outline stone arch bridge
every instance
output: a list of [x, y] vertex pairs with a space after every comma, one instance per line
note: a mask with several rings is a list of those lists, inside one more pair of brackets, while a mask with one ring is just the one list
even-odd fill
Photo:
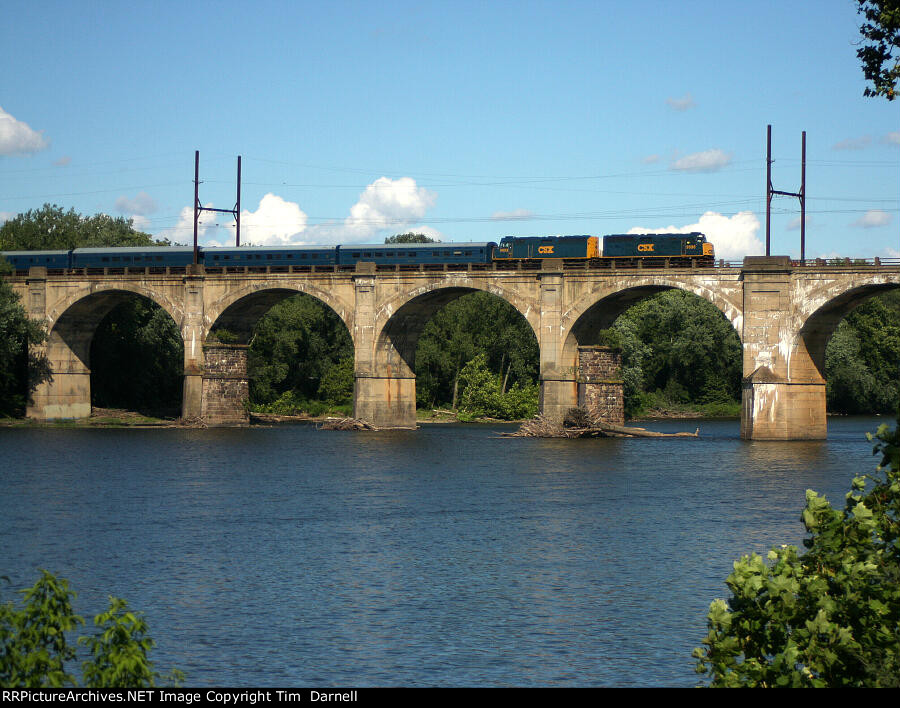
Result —
[[275, 303], [296, 293], [306, 293], [326, 303], [347, 325], [355, 350], [354, 415], [381, 427], [415, 427], [414, 352], [423, 327], [438, 309], [466, 292], [487, 291], [511, 303], [531, 325], [540, 346], [541, 413], [559, 418], [577, 402], [578, 346], [595, 343], [593, 337], [633, 303], [650, 294], [671, 288], [687, 290], [713, 303], [733, 325], [743, 345], [743, 377], [742, 437], [750, 439], [818, 439], [826, 437], [824, 358], [826, 344], [841, 318], [868, 298], [900, 285], [900, 266], [879, 263], [793, 266], [788, 257], [747, 257], [739, 267], [597, 270], [565, 267], [564, 261], [546, 260], [540, 270], [460, 270], [381, 272], [372, 264], [360, 263], [355, 271], [207, 273], [197, 265], [179, 273], [138, 270], [50, 275], [40, 267], [10, 279], [30, 316], [46, 323], [50, 339], [42, 346], [51, 363], [53, 380], [38, 387], [27, 413], [36, 420], [90, 416], [90, 344], [96, 328], [108, 312], [126, 297], [143, 296], [160, 305], [180, 328], [184, 343], [183, 418], [199, 418], [211, 424], [242, 424], [248, 419], [242, 401], [247, 397], [247, 344], [220, 344], [208, 335], [216, 328], [226, 328], [246, 342], [256, 321]]

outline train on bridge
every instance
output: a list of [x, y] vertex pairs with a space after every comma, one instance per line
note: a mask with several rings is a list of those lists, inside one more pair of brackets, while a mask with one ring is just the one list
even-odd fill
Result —
[[[714, 247], [701, 232], [684, 234], [663, 233], [606, 235], [602, 237], [588, 236], [504, 237], [499, 244], [492, 242], [361, 244], [329, 246], [302, 245], [225, 247], [200, 247], [197, 253], [198, 263], [214, 272], [240, 268], [314, 269], [322, 266], [351, 270], [360, 262], [372, 262], [379, 266], [465, 266], [472, 264], [516, 267], [520, 263], [538, 264], [545, 259], [582, 260], [598, 265], [636, 267], [648, 261], [664, 261], [671, 266], [714, 265]], [[0, 253], [17, 273], [26, 273], [30, 267], [45, 267], [49, 273], [74, 270], [185, 268], [194, 263], [194, 248], [181, 246], [137, 247], [78, 248], [70, 250], [26, 251], [4, 251]]]

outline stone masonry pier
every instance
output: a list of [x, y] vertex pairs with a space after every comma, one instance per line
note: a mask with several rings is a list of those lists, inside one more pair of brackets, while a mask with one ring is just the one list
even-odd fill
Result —
[[27, 412], [33, 419], [78, 418], [90, 415], [90, 342], [102, 318], [125, 297], [144, 297], [160, 305], [180, 328], [184, 344], [184, 378], [183, 417], [218, 425], [245, 425], [247, 396], [246, 345], [222, 345], [209, 335], [215, 328], [226, 328], [246, 344], [258, 319], [277, 301], [304, 292], [327, 304], [347, 326], [355, 351], [354, 415], [379, 427], [415, 427], [415, 350], [425, 324], [444, 305], [467, 292], [486, 291], [511, 303], [530, 324], [540, 348], [541, 413], [559, 419], [584, 396], [584, 377], [579, 375], [579, 352], [595, 344], [598, 329], [609, 327], [624, 310], [644, 297], [668, 289], [685, 289], [714, 304], [735, 329], [742, 343], [743, 375], [742, 437], [761, 440], [817, 439], [826, 437], [824, 348], [841, 318], [868, 298], [900, 285], [900, 266], [880, 263], [794, 266], [788, 257], [747, 257], [739, 267], [596, 270], [559, 260], [545, 260], [540, 270], [420, 270], [381, 272], [371, 263], [360, 263], [355, 271], [206, 273], [200, 266], [179, 274], [124, 271], [119, 273], [48, 275], [42, 267], [9, 279], [30, 316], [45, 323], [50, 336], [43, 348], [51, 363], [54, 380], [39, 387]]

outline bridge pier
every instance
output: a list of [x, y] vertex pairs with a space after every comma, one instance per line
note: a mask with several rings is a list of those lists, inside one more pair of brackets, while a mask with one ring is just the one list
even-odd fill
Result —
[[541, 377], [540, 386], [539, 409], [542, 416], [559, 421], [563, 420], [568, 410], [578, 405], [578, 381], [575, 377], [569, 378], [557, 378], [558, 374], [551, 373]]
[[[52, 372], [52, 379], [39, 385], [34, 392], [26, 408], [26, 416], [36, 420], [73, 419], [91, 417], [91, 391], [90, 370], [63, 339], [56, 332], [52, 332], [45, 349]], [[91, 337], [86, 337], [85, 347], [89, 347]]]
[[743, 272], [743, 365], [741, 437], [745, 439], [772, 440], [825, 439], [827, 434], [825, 383], [811, 362], [803, 335], [797, 329], [792, 289], [792, 269], [789, 257], [760, 257], [745, 257]]
[[354, 417], [368, 422], [379, 428], [416, 428], [416, 402], [415, 377], [382, 377], [357, 374], [355, 378], [354, 395]]
[[[26, 406], [26, 416], [36, 420], [73, 419], [91, 417], [91, 397], [90, 370], [87, 364], [94, 327], [89, 317], [80, 314], [51, 329], [44, 345], [29, 345], [33, 353], [47, 355], [53, 378], [37, 386]], [[36, 267], [30, 269], [26, 283], [27, 291], [24, 304], [30, 317], [41, 322], [46, 322], [47, 296], [47, 279], [46, 268]]]
[[760, 380], [761, 376], [755, 380], [744, 380], [742, 398], [741, 437], [745, 439], [762, 440], [818, 440], [827, 438], [826, 395], [826, 383], [797, 383]]
[[202, 391], [201, 418], [204, 423], [214, 426], [225, 426], [244, 425], [249, 423], [249, 411], [247, 407], [249, 396], [249, 383], [247, 368], [248, 345], [213, 343], [205, 343], [203, 347], [204, 357], [204, 372], [202, 376]]
[[539, 274], [540, 324], [538, 341], [540, 354], [540, 389], [539, 408], [541, 415], [561, 422], [569, 409], [578, 405], [578, 378], [576, 372], [576, 361], [567, 367], [563, 361], [564, 343], [560, 341], [561, 331], [563, 299], [563, 265], [560, 259], [549, 259], [542, 264], [543, 269]]

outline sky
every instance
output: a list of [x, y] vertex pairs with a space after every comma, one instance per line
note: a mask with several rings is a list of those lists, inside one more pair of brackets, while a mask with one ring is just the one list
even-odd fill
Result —
[[[135, 227], [179, 244], [193, 242], [194, 151], [200, 151], [200, 199], [205, 207], [235, 208], [237, 156], [241, 155], [241, 243], [379, 243], [392, 234], [416, 231], [444, 241], [497, 241], [504, 236], [626, 233], [630, 231], [701, 231], [715, 244], [718, 256], [730, 260], [765, 252], [767, 124], [772, 126], [773, 188], [791, 193], [800, 189], [802, 131], [807, 131], [807, 256], [900, 257], [900, 102], [864, 97], [865, 81], [857, 56], [860, 19], [854, 0], [785, 2], [714, 0], [607, 2], [434, 0], [243, 2], [119, 2], [4, 0], [0, 41], [0, 222], [49, 202], [88, 215], [102, 213], [134, 219]], [[799, 200], [773, 198], [771, 254], [800, 256]], [[201, 213], [200, 244], [233, 244], [234, 224], [230, 214]]]

